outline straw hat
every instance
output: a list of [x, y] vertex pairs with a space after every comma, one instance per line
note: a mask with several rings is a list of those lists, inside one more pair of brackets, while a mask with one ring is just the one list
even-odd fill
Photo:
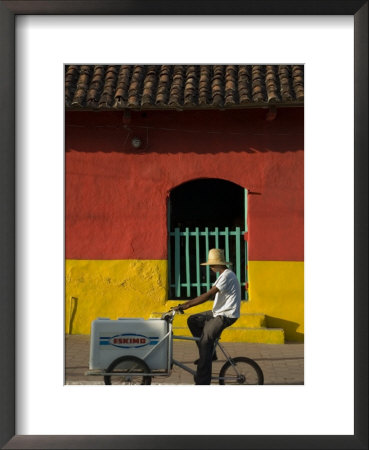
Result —
[[225, 261], [224, 252], [223, 250], [219, 249], [210, 249], [208, 255], [208, 261], [204, 263], [201, 263], [201, 265], [229, 265], [233, 263], [227, 262]]

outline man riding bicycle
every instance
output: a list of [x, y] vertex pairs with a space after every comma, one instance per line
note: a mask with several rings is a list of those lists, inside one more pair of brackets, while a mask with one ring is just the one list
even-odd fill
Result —
[[214, 273], [219, 272], [219, 276], [209, 291], [197, 297], [179, 305], [173, 308], [175, 310], [185, 310], [203, 303], [215, 297], [212, 310], [207, 311], [192, 315], [188, 319], [187, 324], [193, 336], [200, 338], [197, 342], [199, 353], [199, 359], [194, 362], [198, 365], [195, 380], [195, 385], [208, 385], [211, 383], [212, 361], [217, 359], [214, 349], [215, 338], [219, 338], [223, 330], [233, 324], [240, 317], [241, 289], [238, 280], [234, 272], [226, 267], [232, 263], [225, 261], [224, 252], [220, 249], [210, 249], [208, 256], [208, 261], [200, 265], [204, 266], [208, 265]]

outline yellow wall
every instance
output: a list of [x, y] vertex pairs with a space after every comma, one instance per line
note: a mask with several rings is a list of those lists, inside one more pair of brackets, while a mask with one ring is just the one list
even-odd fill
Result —
[[67, 333], [76, 334], [89, 334], [91, 321], [99, 317], [107, 317], [113, 319], [121, 317], [141, 317], [147, 319], [152, 312], [163, 311], [167, 293], [167, 260], [66, 260], [66, 290], [65, 323]]
[[[168, 309], [167, 298], [167, 260], [66, 260], [66, 287], [65, 328], [67, 333], [78, 334], [90, 334], [90, 323], [99, 316], [114, 319], [121, 317], [141, 317], [147, 319], [155, 312], [163, 312]], [[304, 325], [304, 262], [258, 261], [249, 261], [249, 302], [243, 302], [241, 313], [258, 313], [265, 314], [267, 319], [266, 325], [271, 328], [284, 328], [286, 340], [303, 341]]]
[[248, 261], [249, 277], [249, 301], [245, 306], [244, 312], [249, 313], [264, 313], [267, 317], [267, 326], [271, 328], [284, 328], [286, 340], [303, 341], [304, 334], [304, 262], [274, 261]]

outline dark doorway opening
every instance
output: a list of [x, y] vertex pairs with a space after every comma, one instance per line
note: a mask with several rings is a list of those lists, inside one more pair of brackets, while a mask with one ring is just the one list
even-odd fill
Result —
[[[230, 267], [237, 275], [242, 286], [247, 285], [247, 244], [243, 237], [246, 231], [247, 191], [242, 187], [231, 182], [219, 179], [204, 178], [187, 182], [175, 188], [171, 192], [168, 205], [168, 223], [169, 299], [185, 299], [197, 296], [209, 289], [215, 278], [208, 267], [200, 266], [200, 262], [206, 261], [209, 249], [214, 248], [223, 248], [227, 261], [234, 263]], [[246, 292], [243, 288], [243, 298], [246, 298]]]
[[245, 223], [245, 190], [240, 186], [228, 181], [217, 179], [198, 179], [183, 184], [172, 190], [170, 197], [170, 222], [171, 229], [177, 227], [182, 228], [187, 227], [191, 228], [196, 227], [244, 227]]

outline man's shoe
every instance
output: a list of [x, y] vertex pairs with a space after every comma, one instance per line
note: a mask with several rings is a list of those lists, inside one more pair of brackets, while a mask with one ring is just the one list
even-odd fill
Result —
[[[214, 354], [212, 360], [212, 361], [216, 361], [218, 359], [216, 354]], [[196, 359], [194, 362], [195, 365], [197, 365], [199, 361], [199, 359]]]

